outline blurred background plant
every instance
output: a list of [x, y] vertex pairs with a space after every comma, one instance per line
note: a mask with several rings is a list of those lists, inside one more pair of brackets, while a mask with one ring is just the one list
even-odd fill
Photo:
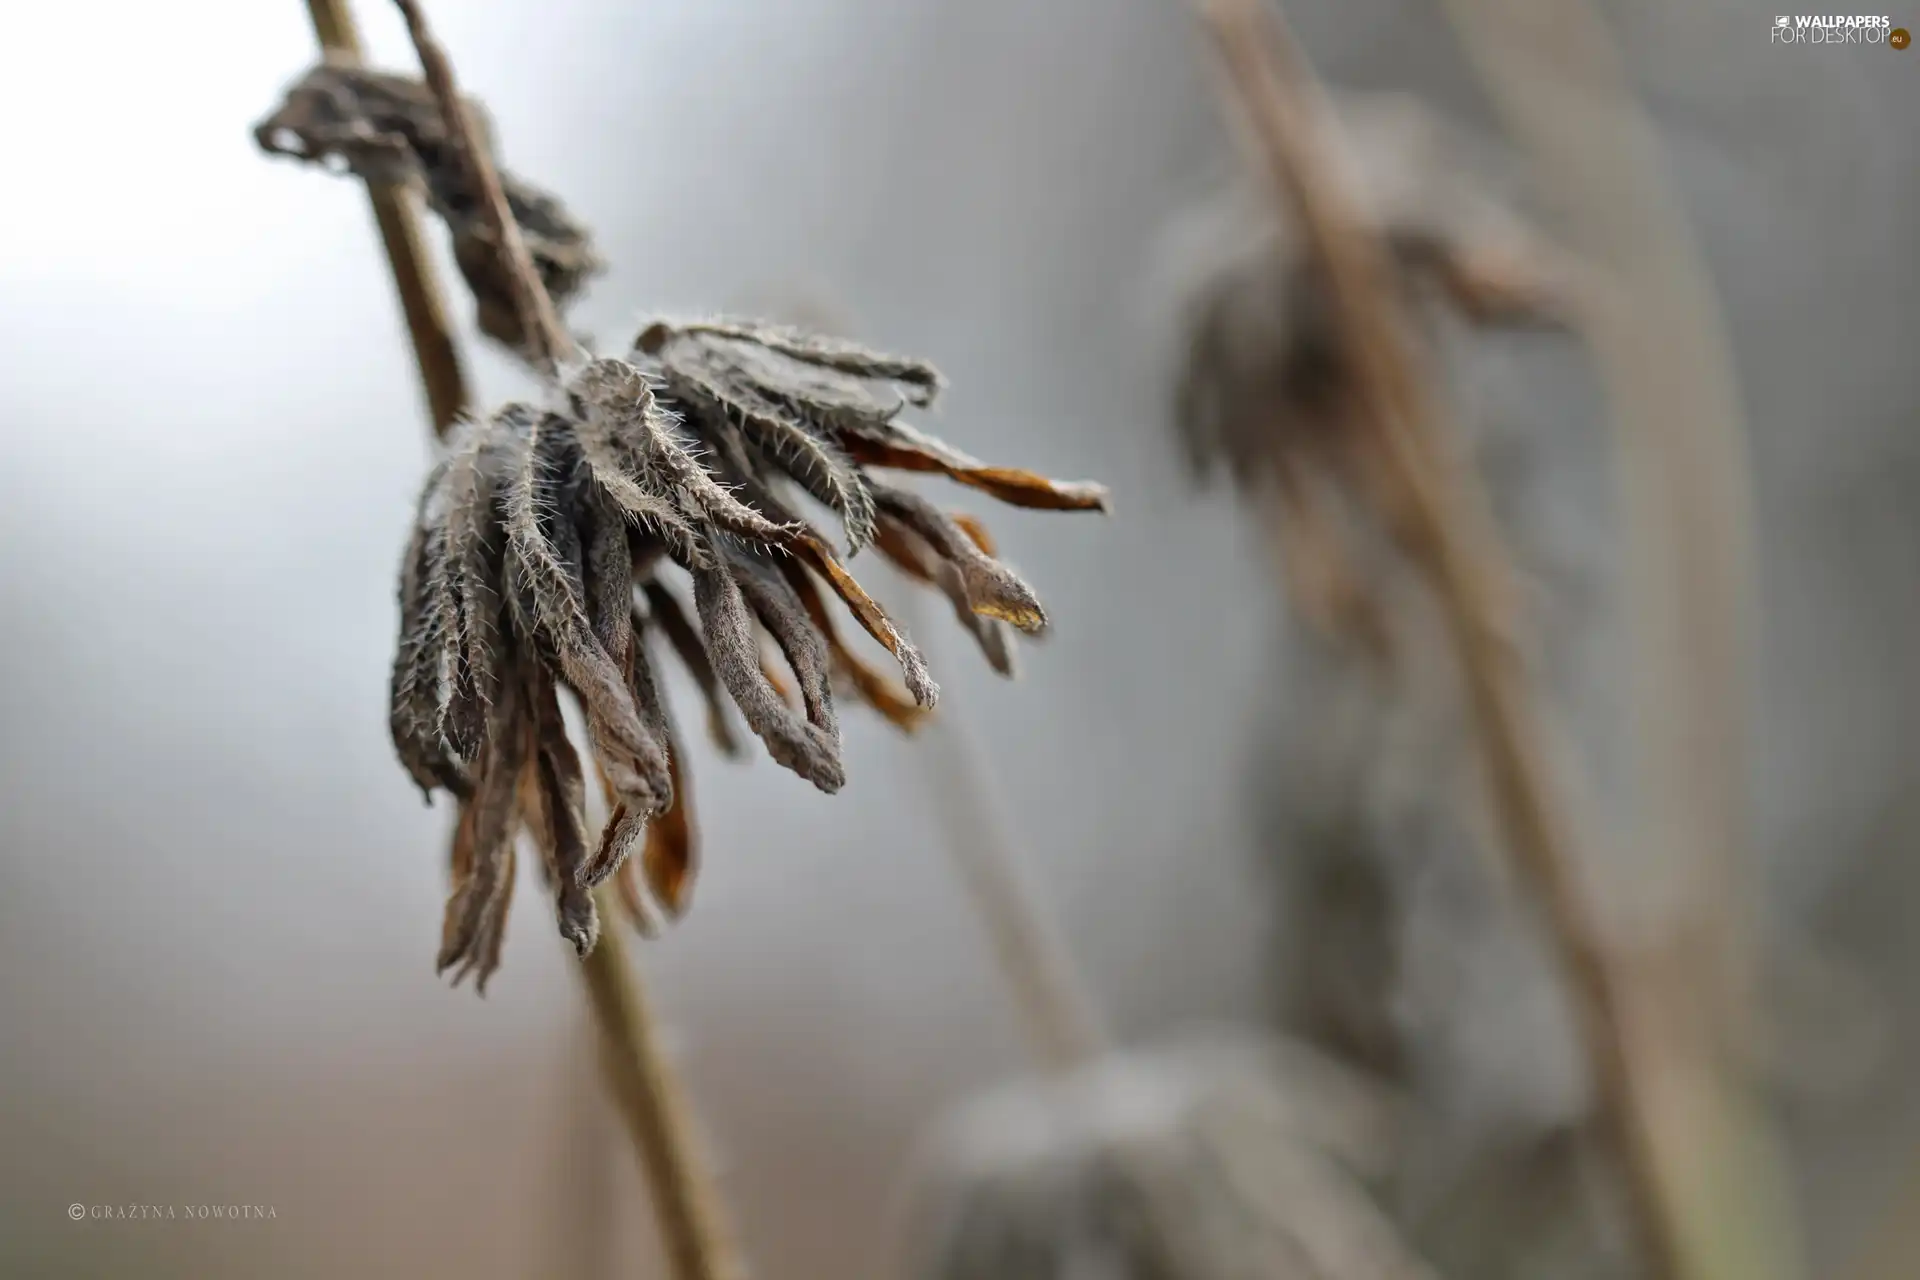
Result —
[[[153, 6], [35, 7], [11, 23], [6, 140], [24, 194], [7, 203], [0, 317], [9, 344], [0, 591], [14, 634], [5, 671], [0, 998], [11, 1050], [0, 1106], [0, 1258], [13, 1275], [545, 1274], [579, 1221], [604, 1223], [608, 1274], [647, 1274], [650, 1228], [628, 1163], [577, 1177], [585, 1071], [563, 955], [542, 929], [515, 928], [487, 1003], [449, 999], [430, 974], [440, 827], [390, 765], [379, 704], [392, 630], [392, 559], [428, 446], [400, 417], [418, 393], [363, 206], [343, 185], [259, 163], [244, 128], [312, 57], [299, 7], [225, 3], [182, 20]], [[1196, 497], [1167, 432], [1177, 303], [1193, 273], [1172, 229], [1239, 168], [1190, 15], [1158, 0], [572, 4], [446, 7], [438, 25], [516, 165], [568, 199], [610, 266], [572, 313], [584, 331], [623, 337], [633, 306], [751, 311], [770, 290], [831, 298], [880, 346], [938, 353], [955, 387], [943, 419], [973, 453], [1110, 482], [1123, 518], [1095, 527], [1013, 515], [995, 529], [1046, 594], [1057, 632], [1010, 687], [959, 644], [940, 675], [995, 759], [1008, 812], [1117, 1041], [1142, 1044], [1212, 1021], [1332, 1038], [1416, 1096], [1419, 1137], [1376, 1198], [1441, 1275], [1606, 1276], [1609, 1195], [1562, 1135], [1584, 1104], [1552, 978], [1488, 884], [1483, 832], [1459, 820], [1457, 726], [1380, 708], [1275, 600], [1264, 538], [1225, 495]], [[1920, 1146], [1915, 859], [1915, 434], [1919, 266], [1904, 247], [1920, 206], [1913, 69], [1889, 49], [1771, 47], [1764, 15], [1705, 0], [1685, 6], [1606, 5], [1721, 296], [1752, 435], [1761, 597], [1751, 812], [1763, 1000], [1756, 1046], [1785, 1135], [1813, 1274], [1905, 1275], [1912, 1264], [1893, 1228]], [[696, 745], [708, 863], [698, 912], [647, 956], [740, 1205], [741, 1233], [768, 1275], [873, 1274], [889, 1256], [887, 1199], [928, 1117], [1026, 1066], [978, 935], [931, 844], [923, 797], [885, 724], [847, 725], [848, 790], [832, 803], [764, 768], [721, 769]], [[1619, 537], [1600, 396], [1577, 348], [1535, 335], [1443, 335], [1463, 422], [1516, 547], [1565, 725], [1603, 813], [1621, 787]], [[1500, 131], [1437, 8], [1353, 0], [1287, 6], [1315, 67], [1340, 89], [1406, 92], [1491, 139]], [[266, 1224], [68, 1223], [67, 1203], [273, 1203]], [[375, 65], [411, 66], [399, 22], [376, 4], [365, 15]], [[519, 373], [489, 352], [471, 370], [487, 401], [512, 395]], [[605, 1184], [609, 1213], [583, 1213], [575, 1188]], [[1603, 904], [1637, 892], [1602, 874]]]

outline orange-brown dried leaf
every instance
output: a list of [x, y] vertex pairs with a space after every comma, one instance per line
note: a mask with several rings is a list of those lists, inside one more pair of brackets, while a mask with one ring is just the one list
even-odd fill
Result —
[[882, 521], [877, 526], [872, 545], [886, 559], [907, 576], [926, 585], [936, 585], [934, 570], [929, 562], [932, 556], [895, 521]]
[[871, 636], [890, 652], [900, 664], [908, 691], [920, 707], [931, 708], [937, 700], [938, 687], [933, 681], [919, 652], [894, 625], [886, 613], [845, 569], [825, 542], [808, 529], [789, 535], [784, 544], [822, 575]]
[[653, 898], [671, 919], [680, 917], [689, 906], [696, 869], [695, 832], [685, 775], [681, 767], [681, 754], [676, 745], [669, 754], [676, 802], [650, 824], [641, 860], [648, 888]]
[[918, 472], [942, 474], [966, 486], [978, 489], [1009, 505], [1042, 510], [1110, 510], [1110, 495], [1104, 486], [1091, 482], [1056, 481], [1026, 469], [986, 466], [958, 452], [924, 446], [904, 439], [881, 440], [850, 434], [843, 441], [847, 453], [862, 465]]
[[474, 852], [473, 807], [470, 803], [461, 802], [457, 821], [449, 845], [449, 867], [452, 890], [445, 905], [443, 920], [442, 950], [450, 950], [459, 926], [460, 891], [472, 875]]
[[869, 666], [843, 643], [813, 576], [801, 565], [787, 560], [782, 568], [816, 628], [824, 639], [836, 668], [848, 681], [863, 701], [902, 731], [911, 734], [921, 727], [931, 713], [914, 702], [908, 693], [887, 676]]
[[990, 532], [978, 518], [959, 512], [952, 512], [951, 517], [983, 554], [997, 559], [998, 555], [996, 543]]

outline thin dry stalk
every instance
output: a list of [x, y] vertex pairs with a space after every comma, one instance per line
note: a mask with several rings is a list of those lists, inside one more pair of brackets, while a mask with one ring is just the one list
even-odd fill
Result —
[[[617, 930], [606, 930], [579, 967], [605, 1038], [607, 1075], [642, 1160], [674, 1274], [682, 1280], [733, 1280], [746, 1274], [727, 1228], [718, 1186], [693, 1142], [690, 1112], [659, 1044], [659, 1035], [642, 986], [626, 961]], [[452, 136], [482, 197], [483, 210], [513, 284], [523, 330], [534, 358], [552, 375], [575, 348], [537, 274], [486, 148], [479, 145], [451, 66], [415, 0], [396, 0]], [[611, 894], [602, 889], [600, 909], [612, 918], [618, 916]]]
[[1750, 1032], [1752, 904], [1740, 860], [1745, 841], [1746, 702], [1756, 610], [1751, 535], [1751, 488], [1739, 397], [1709, 276], [1663, 169], [1654, 125], [1635, 100], [1615, 42], [1595, 6], [1580, 0], [1450, 0], [1446, 6], [1464, 48], [1561, 211], [1565, 236], [1599, 274], [1574, 302], [1612, 409], [1617, 485], [1623, 504], [1634, 664], [1640, 830], [1636, 841], [1673, 882], [1649, 971], [1635, 990], [1649, 1027], [1652, 1138], [1679, 1211], [1689, 1276], [1783, 1278], [1803, 1270], [1788, 1190], [1765, 1119], [1731, 1065]]
[[[951, 857], [976, 915], [988, 934], [994, 957], [1030, 1052], [1047, 1069], [1066, 1072], [1096, 1059], [1108, 1046], [1106, 1033], [1085, 981], [1074, 962], [1057, 921], [1042, 902], [1016, 851], [1015, 824], [1008, 818], [1002, 791], [990, 758], [964, 719], [957, 716], [950, 703], [919, 732], [916, 753]], [[935, 629], [918, 625], [919, 598], [915, 594], [901, 612], [913, 635], [930, 635]]]
[[1332, 298], [1343, 355], [1354, 363], [1354, 390], [1377, 467], [1382, 521], [1431, 585], [1455, 650], [1504, 848], [1538, 904], [1565, 979], [1598, 1097], [1600, 1116], [1619, 1158], [1642, 1245], [1652, 1273], [1671, 1278], [1686, 1275], [1675, 1207], [1668, 1202], [1650, 1131], [1654, 1118], [1635, 1061], [1621, 981], [1578, 877], [1571, 825], [1550, 785], [1543, 722], [1508, 627], [1509, 570], [1474, 480], [1445, 437], [1436, 399], [1422, 377], [1384, 251], [1358, 214], [1332, 162], [1318, 151], [1313, 123], [1324, 109], [1318, 88], [1284, 25], [1256, 0], [1202, 0], [1201, 11], [1285, 213], [1300, 224]]
[[[417, 205], [405, 186], [368, 182], [369, 197], [402, 306], [436, 435], [444, 438], [469, 405], [463, 370], [443, 299], [421, 233]], [[306, 0], [319, 44], [329, 57], [355, 64], [363, 57], [358, 34], [346, 0]]]
[[556, 310], [543, 285], [509, 205], [500, 177], [478, 135], [464, 101], [460, 96], [449, 59], [427, 25], [422, 10], [415, 0], [395, 0], [405, 19], [427, 81], [447, 121], [448, 133], [479, 193], [483, 216], [495, 239], [511, 284], [522, 326], [535, 363], [551, 376], [559, 361], [574, 352], [574, 343], [560, 322]]
[[[691, 1111], [660, 1041], [659, 1025], [634, 966], [627, 962], [622, 929], [608, 928], [580, 967], [603, 1037], [606, 1076], [641, 1157], [673, 1275], [680, 1280], [743, 1280], [746, 1273], [714, 1183], [707, 1173]], [[617, 902], [603, 888], [599, 909], [616, 919]]]
[[[727, 1230], [716, 1183], [696, 1150], [688, 1110], [663, 1054], [645, 992], [626, 961], [617, 930], [607, 930], [579, 967], [601, 1035], [603, 1068], [646, 1173], [674, 1274], [682, 1280], [735, 1280], [745, 1274]], [[390, 265], [404, 306], [422, 379], [428, 393], [436, 434], [444, 437], [468, 406], [467, 390], [439, 288], [423, 249], [415, 212], [405, 188], [368, 184]], [[428, 77], [483, 194], [486, 214], [509, 267], [525, 331], [550, 366], [573, 347], [542, 287], [484, 148], [477, 147], [448, 62], [415, 3], [398, 0]], [[359, 60], [359, 41], [346, 0], [308, 0], [319, 43], [331, 55]], [[616, 917], [617, 905], [603, 893], [600, 910]]]

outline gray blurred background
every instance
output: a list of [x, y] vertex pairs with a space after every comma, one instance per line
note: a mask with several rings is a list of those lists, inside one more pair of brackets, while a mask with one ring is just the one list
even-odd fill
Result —
[[[0, 37], [0, 351], [0, 1146], [0, 1271], [16, 1276], [658, 1275], [637, 1175], [597, 1087], [570, 963], [533, 910], [515, 916], [504, 969], [483, 1002], [434, 979], [446, 811], [423, 809], [386, 743], [395, 566], [430, 435], [364, 196], [349, 183], [257, 155], [248, 129], [316, 55], [301, 4], [15, 5]], [[1167, 429], [1169, 229], [1234, 170], [1200, 42], [1175, 0], [503, 1], [432, 9], [467, 87], [488, 102], [509, 165], [567, 198], [613, 264], [572, 318], [610, 346], [649, 312], [826, 305], [862, 338], [938, 360], [955, 385], [933, 427], [976, 455], [1112, 486], [1113, 520], [982, 511], [1057, 620], [1018, 684], [998, 683], [935, 609], [925, 636], [950, 708], [990, 746], [1030, 864], [1122, 1038], [1138, 1041], [1283, 1010], [1276, 825], [1260, 770], [1314, 725], [1287, 722], [1291, 650], [1261, 548], [1227, 493], [1198, 494]], [[1885, 1233], [1899, 1196], [1920, 1197], [1920, 940], [1920, 816], [1919, 264], [1920, 52], [1769, 47], [1770, 15], [1747, 3], [1611, 5], [1724, 299], [1754, 439], [1766, 610], [1755, 811], [1766, 890], [1846, 993], [1813, 999], [1809, 1041], [1858, 1040], [1839, 1082], [1783, 1101], [1818, 1275], [1905, 1253]], [[885, 725], [849, 714], [846, 789], [831, 801], [770, 764], [694, 756], [707, 859], [691, 917], [641, 952], [766, 1277], [884, 1274], [903, 1175], [918, 1129], [945, 1105], [1025, 1067], [984, 946], [933, 831], [923, 776]], [[1481, 404], [1529, 443], [1525, 506], [1548, 545], [1605, 538], [1602, 421], [1577, 357], [1537, 342], [1498, 353]], [[1288, 6], [1330, 80], [1418, 92], [1469, 121], [1487, 117], [1437, 14], [1427, 4], [1323, 1]], [[68, 1222], [70, 1204], [270, 1204], [269, 1222]], [[376, 64], [414, 65], [387, 5], [357, 5]], [[477, 344], [471, 362], [488, 399], [521, 391], [520, 374]]]

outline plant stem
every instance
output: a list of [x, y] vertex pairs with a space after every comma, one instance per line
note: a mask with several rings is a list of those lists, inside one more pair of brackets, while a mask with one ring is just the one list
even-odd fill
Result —
[[[745, 1274], [725, 1227], [718, 1186], [695, 1147], [691, 1114], [660, 1047], [656, 1024], [639, 980], [627, 963], [618, 928], [608, 928], [579, 966], [604, 1037], [608, 1081], [627, 1121], [648, 1179], [670, 1262], [678, 1280], [736, 1280]], [[506, 266], [531, 355], [551, 378], [575, 347], [537, 273], [490, 156], [478, 137], [457, 86], [450, 60], [433, 35], [416, 0], [397, 0], [429, 84], [445, 117], [450, 136], [480, 194], [481, 208]], [[616, 921], [621, 913], [609, 893], [598, 894], [602, 917]]]
[[[1107, 1035], [1085, 981], [1073, 959], [1058, 922], [1039, 897], [1017, 853], [1014, 832], [992, 762], [963, 716], [950, 706], [943, 706], [917, 734], [913, 748], [950, 856], [988, 938], [1025, 1041], [1034, 1058], [1050, 1070], [1067, 1071], [1093, 1060], [1107, 1048]], [[912, 632], [924, 635], [933, 629], [916, 625], [922, 613], [920, 593], [908, 593], [900, 618]]]
[[1572, 248], [1596, 270], [1574, 301], [1610, 407], [1634, 654], [1640, 847], [1669, 885], [1652, 969], [1637, 988], [1650, 1025], [1652, 1140], [1680, 1218], [1689, 1275], [1720, 1280], [1767, 1280], [1803, 1272], [1790, 1191], [1764, 1114], [1734, 1066], [1751, 1029], [1753, 899], [1745, 867], [1747, 702], [1758, 613], [1751, 541], [1751, 486], [1740, 400], [1709, 275], [1663, 168], [1655, 125], [1635, 100], [1617, 45], [1595, 5], [1575, 0], [1451, 0], [1445, 6], [1466, 52], [1557, 205]]
[[[402, 307], [436, 436], [444, 438], [468, 407], [468, 392], [460, 358], [431, 262], [425, 250], [416, 203], [406, 186], [369, 182], [368, 193]], [[306, 0], [318, 41], [329, 59], [355, 65], [363, 58], [359, 38], [346, 0]]]
[[1285, 212], [1299, 223], [1329, 290], [1344, 356], [1353, 362], [1356, 392], [1382, 482], [1383, 520], [1435, 593], [1458, 662], [1503, 844], [1518, 877], [1538, 903], [1568, 991], [1603, 1122], [1618, 1156], [1650, 1272], [1671, 1279], [1685, 1275], [1675, 1208], [1668, 1200], [1652, 1140], [1649, 1100], [1631, 1048], [1632, 1031], [1618, 974], [1579, 880], [1571, 825], [1551, 789], [1543, 725], [1508, 627], [1509, 569], [1473, 477], [1442, 435], [1441, 419], [1413, 351], [1387, 256], [1315, 143], [1326, 109], [1309, 70], [1277, 14], [1263, 14], [1259, 0], [1203, 0], [1201, 11]]
[[[658, 1022], [636, 969], [626, 961], [624, 938], [616, 925], [606, 929], [580, 967], [602, 1036], [607, 1080], [641, 1157], [673, 1275], [679, 1280], [742, 1280], [746, 1273], [730, 1233], [720, 1197], [699, 1150], [691, 1112], [660, 1042]], [[621, 908], [604, 889], [598, 896], [602, 917], [617, 922]]]
[[560, 322], [556, 310], [533, 263], [499, 177], [458, 90], [450, 60], [433, 35], [416, 0], [394, 0], [405, 19], [428, 84], [443, 111], [450, 138], [477, 189], [481, 210], [501, 255], [514, 296], [522, 329], [536, 365], [551, 377], [557, 373], [558, 362], [574, 352], [574, 343]]
[[[737, 1280], [745, 1274], [728, 1234], [717, 1184], [696, 1151], [690, 1112], [660, 1046], [656, 1024], [642, 986], [626, 960], [618, 929], [608, 928], [579, 967], [600, 1032], [603, 1069], [648, 1180], [664, 1243], [677, 1280]], [[404, 308], [422, 381], [428, 394], [436, 435], [444, 438], [469, 404], [464, 378], [436, 278], [425, 255], [414, 206], [404, 187], [368, 184], [389, 262]], [[525, 332], [549, 372], [572, 345], [534, 268], [488, 154], [478, 146], [446, 56], [432, 37], [416, 4], [399, 1], [428, 79], [483, 196], [483, 208], [509, 268]], [[346, 0], [307, 0], [319, 42], [330, 57], [359, 61], [361, 48]], [[619, 919], [618, 905], [601, 895], [602, 918]]]

